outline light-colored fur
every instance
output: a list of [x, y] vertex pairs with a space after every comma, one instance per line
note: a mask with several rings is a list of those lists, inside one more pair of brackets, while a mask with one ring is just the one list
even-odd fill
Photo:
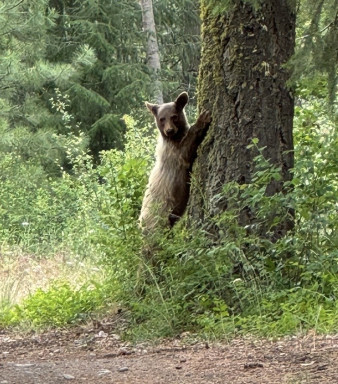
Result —
[[194, 125], [189, 127], [184, 110], [184, 108], [188, 101], [188, 93], [182, 92], [175, 101], [159, 105], [151, 104], [146, 102], [146, 106], [153, 115], [159, 132], [159, 136], [156, 151], [156, 158], [155, 165], [151, 172], [140, 215], [140, 224], [143, 230], [151, 231], [158, 227], [172, 227], [179, 218], [183, 215], [186, 208], [189, 197], [189, 193], [190, 173], [193, 162], [197, 155], [197, 149], [203, 138], [211, 122], [211, 117], [208, 111], [202, 112]]
[[161, 219], [168, 221], [169, 214], [178, 206], [183, 203], [179, 199], [187, 195], [189, 176], [189, 170], [190, 164], [183, 159], [181, 151], [178, 147], [168, 140], [164, 140], [160, 133], [156, 149], [156, 161], [150, 175], [142, 206], [141, 212], [139, 220], [142, 227], [149, 230], [154, 229]]

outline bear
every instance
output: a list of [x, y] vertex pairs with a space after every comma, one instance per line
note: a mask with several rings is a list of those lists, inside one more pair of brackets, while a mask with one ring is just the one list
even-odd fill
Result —
[[184, 212], [188, 202], [190, 191], [190, 177], [194, 161], [197, 156], [197, 149], [203, 140], [211, 122], [211, 115], [209, 111], [203, 111], [199, 116], [196, 122], [193, 126], [189, 127], [184, 109], [189, 99], [187, 92], [182, 92], [175, 101], [158, 105], [158, 104], [145, 103], [149, 111], [153, 114], [159, 133], [155, 157], [156, 157], [155, 164], [150, 174], [148, 183], [143, 201], [139, 220], [140, 226], [144, 232], [155, 230], [160, 224], [161, 220], [164, 225], [170, 228], [180, 219]]

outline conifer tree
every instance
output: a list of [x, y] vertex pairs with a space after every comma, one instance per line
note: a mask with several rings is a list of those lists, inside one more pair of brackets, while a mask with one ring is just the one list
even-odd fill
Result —
[[[283, 190], [285, 182], [291, 181], [291, 170], [293, 166], [293, 141], [292, 132], [293, 110], [293, 98], [287, 84], [289, 73], [285, 66], [293, 53], [295, 40], [295, 8], [292, 3], [282, 0], [273, 0], [258, 2], [235, 0], [221, 4], [211, 0], [205, 0], [201, 2], [203, 27], [202, 42], [202, 54], [199, 78], [199, 108], [211, 110], [213, 119], [211, 128], [198, 157], [193, 171], [195, 181], [192, 186], [190, 204], [188, 214], [192, 222], [210, 224], [214, 218], [228, 208], [228, 201], [222, 193], [224, 185], [229, 182], [235, 182], [244, 187], [251, 182], [254, 170], [254, 159], [258, 154], [256, 150], [248, 147], [254, 139], [264, 149], [263, 153], [266, 159], [279, 170], [278, 178], [272, 179], [266, 188], [266, 194], [270, 196]], [[282, 236], [292, 225], [292, 219], [289, 215], [271, 230], [273, 239]], [[255, 214], [245, 207], [240, 214], [239, 223], [244, 226], [255, 224]], [[214, 234], [218, 235], [217, 228]]]
[[[26, 1], [13, 4], [13, 1], [5, 0], [1, 2], [0, 15], [0, 30], [2, 31], [0, 39], [0, 74], [0, 102], [2, 106], [0, 113], [1, 123], [1, 131], [0, 146], [2, 151], [18, 153], [24, 159], [34, 158], [52, 173], [58, 172], [58, 168], [55, 163], [56, 158], [62, 159], [64, 152], [61, 143], [55, 135], [58, 126], [62, 126], [61, 117], [51, 111], [49, 100], [56, 87], [63, 87], [70, 81], [74, 81], [82, 68], [80, 63], [83, 52], [74, 53], [71, 63], [50, 62], [46, 57], [46, 48], [48, 44], [48, 30], [57, 16], [54, 11], [49, 9], [47, 0]], [[93, 55], [91, 51], [87, 56], [87, 61], [91, 61]]]
[[139, 28], [141, 21], [141, 15], [138, 3], [134, 0], [123, 0], [116, 2], [105, 0], [92, 0], [64, 2], [58, 0], [52, 0], [51, 4], [57, 11], [58, 16], [55, 27], [51, 31], [51, 39], [48, 51], [48, 56], [52, 60], [58, 62], [63, 61], [70, 62], [73, 52], [84, 45], [95, 51], [96, 59], [92, 66], [83, 68], [81, 75], [76, 82], [70, 83], [67, 90], [71, 101], [70, 111], [80, 125], [81, 129], [89, 135], [91, 152], [97, 157], [100, 150], [122, 146], [124, 126], [122, 119], [123, 114], [132, 112], [136, 105], [141, 105], [149, 82], [142, 52], [142, 38]]

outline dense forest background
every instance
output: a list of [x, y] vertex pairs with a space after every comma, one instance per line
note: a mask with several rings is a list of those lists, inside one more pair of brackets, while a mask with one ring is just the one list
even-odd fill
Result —
[[[158, 234], [155, 261], [149, 265], [142, 255], [143, 241], [136, 225], [148, 174], [154, 160], [154, 147], [157, 135], [151, 118], [144, 108], [144, 100], [154, 100], [152, 89], [153, 77], [146, 58], [147, 33], [142, 29], [142, 12], [139, 2], [134, 0], [22, 0], [14, 1], [0, 0], [0, 185], [0, 326], [17, 325], [39, 326], [72, 324], [120, 305], [133, 326], [131, 332], [138, 337], [173, 334], [182, 329], [197, 329], [212, 335], [245, 331], [274, 335], [314, 328], [319, 332], [329, 332], [338, 328], [337, 285], [338, 260], [337, 241], [337, 120], [338, 4], [336, 0], [302, 0], [297, 3], [297, 34], [295, 55], [288, 65], [293, 74], [290, 84], [296, 103], [294, 123], [295, 160], [292, 187], [287, 203], [295, 212], [295, 230], [277, 242], [247, 237], [235, 220], [239, 207], [217, 218], [219, 224], [227, 228], [227, 235], [215, 245], [205, 232], [189, 233], [183, 222], [170, 234]], [[188, 116], [192, 122], [196, 109], [196, 90], [200, 53], [199, 3], [193, 0], [154, 0], [153, 5], [161, 63], [160, 77], [164, 100], [171, 100], [185, 89], [191, 95]], [[256, 176], [246, 196], [245, 204], [254, 204], [263, 221], [267, 209], [274, 209], [286, 196], [267, 200], [263, 189], [276, 172], [264, 157], [258, 155]], [[240, 187], [232, 184], [223, 191], [231, 202], [240, 191]], [[215, 2], [214, 12], [225, 12], [231, 1]]]

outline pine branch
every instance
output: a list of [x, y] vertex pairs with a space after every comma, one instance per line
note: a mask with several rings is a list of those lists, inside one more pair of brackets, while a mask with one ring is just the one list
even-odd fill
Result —
[[[321, 30], [317, 32], [320, 34], [324, 32], [326, 30], [335, 23], [334, 22], [333, 20], [332, 22], [331, 22], [325, 27]], [[315, 33], [311, 34], [309, 34], [301, 36], [295, 39], [298, 40], [304, 39], [311, 36], [314, 36]]]
[[17, 4], [16, 4], [11, 7], [10, 7], [5, 10], [6, 12], [11, 10], [15, 8], [24, 2], [24, 0], [19, 1]]

